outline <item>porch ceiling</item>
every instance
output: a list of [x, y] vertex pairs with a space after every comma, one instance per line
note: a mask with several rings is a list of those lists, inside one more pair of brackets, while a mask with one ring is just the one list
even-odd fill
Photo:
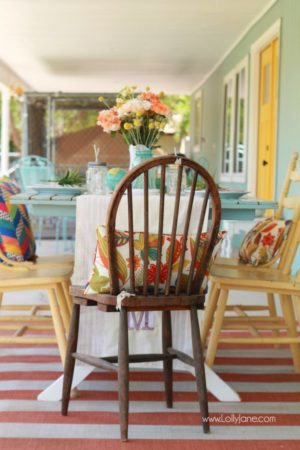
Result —
[[142, 88], [147, 84], [156, 89], [165, 89], [168, 93], [190, 92], [211, 69], [257, 15], [269, 4], [271, 0], [75, 0], [0, 0], [0, 58], [35, 90], [43, 91], [93, 92], [106, 91], [115, 91], [125, 84], [136, 84]]

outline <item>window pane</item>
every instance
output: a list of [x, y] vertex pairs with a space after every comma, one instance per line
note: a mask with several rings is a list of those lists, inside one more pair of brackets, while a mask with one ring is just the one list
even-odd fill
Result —
[[237, 77], [237, 89], [236, 93], [237, 97], [236, 102], [236, 118], [235, 143], [234, 172], [239, 173], [243, 173], [245, 166], [245, 112], [246, 88], [246, 78], [245, 67], [239, 73]]
[[225, 89], [224, 114], [224, 123], [223, 146], [223, 172], [228, 173], [230, 172], [230, 157], [232, 153], [232, 147], [233, 149], [232, 140], [233, 114], [233, 80], [231, 80], [225, 85]]

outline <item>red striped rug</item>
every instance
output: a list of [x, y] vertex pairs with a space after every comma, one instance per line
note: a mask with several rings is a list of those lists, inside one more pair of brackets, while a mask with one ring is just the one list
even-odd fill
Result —
[[179, 372], [175, 374], [174, 393], [174, 410], [166, 410], [164, 403], [162, 372], [134, 370], [131, 374], [129, 443], [123, 444], [119, 442], [118, 409], [116, 386], [116, 374], [109, 372], [94, 371], [81, 385], [79, 396], [71, 402], [69, 417], [60, 416], [60, 403], [36, 401], [37, 395], [61, 374], [61, 366], [56, 348], [51, 346], [38, 346], [18, 347], [0, 346], [0, 450], [86, 450], [143, 449], [158, 449], [162, 450], [225, 449], [300, 449], [300, 375], [294, 373], [289, 348], [255, 348], [239, 350], [224, 347], [219, 351], [214, 370], [238, 391], [243, 401], [239, 403], [220, 403], [210, 393], [211, 434], [203, 435], [199, 420], [198, 405], [196, 399], [194, 378], [190, 374]]

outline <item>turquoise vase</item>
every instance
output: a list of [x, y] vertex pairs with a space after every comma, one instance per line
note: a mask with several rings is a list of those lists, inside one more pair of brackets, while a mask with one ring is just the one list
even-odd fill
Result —
[[[153, 157], [153, 150], [148, 148], [143, 145], [130, 145], [129, 149], [130, 157], [130, 164], [129, 169], [131, 169], [143, 162]], [[154, 169], [149, 170], [148, 185], [149, 189], [156, 189], [156, 170]], [[144, 178], [141, 174], [133, 183], [133, 189], [144, 189]]]

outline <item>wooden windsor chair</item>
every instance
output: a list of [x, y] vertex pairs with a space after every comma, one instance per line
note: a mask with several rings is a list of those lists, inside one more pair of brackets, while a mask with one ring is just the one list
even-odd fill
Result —
[[[128, 379], [129, 363], [140, 362], [163, 361], [166, 401], [167, 407], [171, 408], [173, 403], [172, 374], [173, 370], [172, 361], [176, 358], [195, 367], [197, 389], [204, 433], [209, 432], [208, 407], [204, 366], [197, 311], [204, 308], [205, 292], [202, 285], [218, 235], [221, 206], [217, 188], [212, 178], [206, 170], [193, 161], [173, 156], [164, 156], [152, 159], [136, 167], [121, 181], [113, 195], [108, 211], [106, 224], [110, 281], [110, 294], [101, 294], [85, 295], [84, 290], [76, 287], [70, 288], [73, 299], [73, 307], [64, 375], [62, 410], [62, 415], [67, 415], [75, 361], [77, 359], [100, 368], [117, 371], [119, 396], [121, 439], [126, 442], [128, 435], [128, 397], [129, 383]], [[118, 313], [119, 317], [119, 337], [118, 356], [98, 358], [76, 353], [80, 311], [80, 305], [96, 305], [101, 311]], [[162, 352], [155, 354], [129, 354], [128, 343], [128, 323], [127, 314], [131, 311], [162, 311]], [[136, 295], [123, 299], [120, 311], [116, 311], [117, 299], [121, 289], [118, 278], [115, 233], [116, 216], [122, 197], [126, 194], [128, 206], [129, 258], [130, 280], [129, 292]], [[159, 213], [157, 239], [157, 269], [153, 285], [149, 285], [147, 276], [149, 247], [149, 192], [148, 187], [149, 171], [160, 167], [160, 180]], [[138, 287], [134, 274], [134, 231], [133, 208], [133, 183], [139, 176], [143, 176], [144, 190], [144, 260], [143, 283]], [[164, 221], [166, 175], [169, 164], [178, 164], [178, 174], [168, 258], [168, 272], [162, 288], [160, 278]], [[190, 310], [193, 358], [172, 347], [171, 311]], [[178, 218], [182, 197], [181, 192], [184, 169], [190, 169], [193, 173], [191, 188], [188, 200], [183, 233], [181, 236], [182, 250], [179, 261], [177, 282], [172, 286], [172, 265], [174, 253]], [[192, 253], [189, 274], [184, 286], [180, 281], [183, 270], [191, 216], [194, 202], [196, 185], [198, 176], [207, 184], [201, 210], [197, 211], [198, 222], [194, 248]], [[201, 236], [209, 206], [213, 212], [207, 233], [207, 237], [200, 253]]]

